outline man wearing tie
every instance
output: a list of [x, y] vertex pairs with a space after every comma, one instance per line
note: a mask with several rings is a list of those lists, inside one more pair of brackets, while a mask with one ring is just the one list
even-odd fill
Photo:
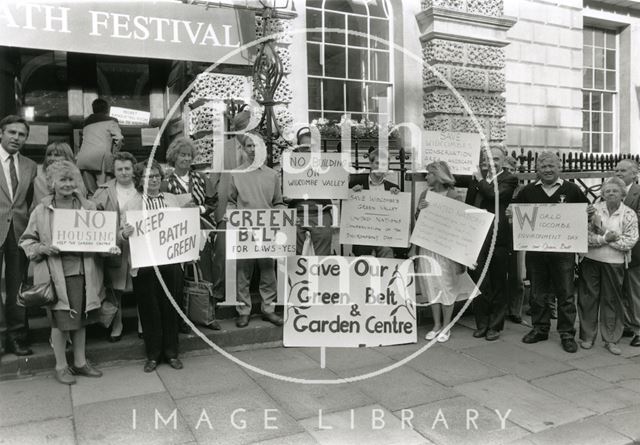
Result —
[[27, 268], [27, 260], [24, 252], [19, 249], [18, 242], [26, 227], [29, 216], [28, 212], [33, 196], [33, 183], [36, 177], [37, 169], [36, 163], [18, 153], [25, 143], [29, 133], [29, 125], [22, 117], [10, 115], [0, 121], [0, 162], [2, 167], [0, 171], [0, 270], [4, 262], [4, 275], [6, 300], [4, 304], [0, 301], [0, 336], [6, 337], [6, 351], [22, 356], [33, 354], [28, 345], [26, 312], [24, 308], [17, 305], [17, 295], [19, 287], [26, 274]]

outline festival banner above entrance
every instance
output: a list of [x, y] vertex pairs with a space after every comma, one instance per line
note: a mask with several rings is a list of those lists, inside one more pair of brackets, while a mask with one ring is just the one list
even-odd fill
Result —
[[[173, 0], [114, 2], [82, 1], [59, 1], [3, 0], [0, 5], [0, 45], [61, 51], [176, 60], [215, 62], [233, 50], [255, 40], [255, 14], [251, 11], [229, 8], [204, 8]], [[246, 65], [252, 63], [246, 50], [226, 59], [225, 63]]]

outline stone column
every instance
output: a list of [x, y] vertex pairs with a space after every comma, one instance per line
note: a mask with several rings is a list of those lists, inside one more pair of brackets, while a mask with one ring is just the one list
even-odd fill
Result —
[[[503, 146], [506, 138], [505, 123], [505, 47], [508, 43], [506, 33], [516, 20], [503, 15], [503, 0], [422, 0], [422, 11], [416, 15], [420, 31], [424, 62], [442, 75], [467, 102], [472, 113], [478, 120], [488, 141], [491, 146]], [[441, 78], [425, 65], [423, 69], [423, 101], [424, 127], [428, 130], [440, 131], [479, 132], [463, 104]]]

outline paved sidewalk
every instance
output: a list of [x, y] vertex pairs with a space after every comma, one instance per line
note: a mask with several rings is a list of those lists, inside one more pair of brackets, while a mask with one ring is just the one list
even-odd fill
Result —
[[[471, 444], [628, 444], [640, 440], [640, 348], [632, 348], [624, 338], [622, 356], [613, 356], [599, 343], [591, 350], [568, 354], [562, 351], [557, 334], [552, 334], [549, 341], [529, 346], [519, 341], [529, 328], [508, 323], [500, 341], [492, 342], [471, 338], [471, 318], [454, 327], [450, 342], [437, 344], [407, 364], [383, 375], [355, 382], [332, 385], [314, 385], [285, 382], [248, 371], [216, 353], [202, 351], [183, 356], [185, 369], [176, 371], [163, 364], [153, 374], [142, 373], [142, 361], [101, 367], [106, 375], [100, 379], [81, 378], [72, 388], [58, 384], [49, 373], [28, 379], [0, 382], [0, 444], [176, 444], [199, 443], [232, 444]], [[264, 370], [300, 379], [335, 379], [373, 372], [409, 356], [427, 342], [421, 339], [418, 344], [368, 349], [328, 349], [323, 370], [319, 349], [287, 348], [260, 349], [233, 353], [238, 358]]]

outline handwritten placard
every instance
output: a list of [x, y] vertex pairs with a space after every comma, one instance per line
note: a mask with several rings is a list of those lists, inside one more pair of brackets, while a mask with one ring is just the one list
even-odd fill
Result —
[[587, 203], [567, 203], [563, 204], [514, 204], [512, 213], [514, 250], [530, 251], [587, 253], [588, 249], [588, 222], [586, 210]]
[[374, 346], [413, 343], [417, 342], [417, 334], [413, 269], [411, 261], [365, 257], [356, 258], [335, 256], [315, 257], [300, 256], [287, 260], [286, 306], [283, 342], [286, 347], [347, 347]]
[[283, 195], [289, 198], [298, 199], [312, 199], [316, 198], [329, 199], [346, 199], [349, 193], [348, 182], [349, 173], [344, 166], [344, 162], [340, 153], [320, 153], [316, 156], [312, 156], [311, 153], [299, 153], [285, 152], [283, 158]]
[[117, 212], [101, 211], [62, 209], [54, 209], [52, 227], [52, 245], [64, 252], [107, 252], [116, 245]]
[[296, 209], [237, 209], [227, 211], [226, 215], [228, 219], [226, 242], [227, 258], [232, 259], [269, 258], [296, 255]]
[[358, 192], [350, 192], [349, 198], [343, 202], [340, 229], [340, 244], [349, 244], [400, 247], [407, 247], [409, 238], [411, 198], [411, 193], [403, 193], [393, 194], [389, 192], [382, 192], [366, 190]]
[[481, 145], [481, 139], [479, 133], [445, 132], [423, 130], [421, 153], [414, 157], [418, 165], [414, 165], [414, 171], [425, 171], [427, 165], [432, 162], [437, 161], [444, 161], [448, 164], [452, 174], [463, 175], [470, 175], [477, 170], [480, 155]]
[[172, 264], [193, 261], [199, 258], [200, 234], [199, 208], [168, 208], [167, 209], [126, 211], [126, 221], [134, 227], [134, 232], [129, 239], [132, 267], [137, 268], [155, 265]]
[[411, 236], [410, 242], [472, 268], [476, 262], [486, 236], [494, 218], [492, 213], [476, 208], [434, 192], [428, 192], [425, 198], [429, 206], [421, 211]]

